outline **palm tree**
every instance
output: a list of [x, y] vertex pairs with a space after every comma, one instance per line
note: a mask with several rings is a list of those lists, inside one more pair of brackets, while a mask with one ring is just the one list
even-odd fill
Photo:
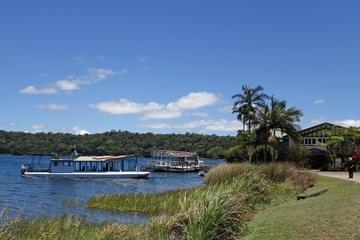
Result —
[[279, 126], [280, 126], [280, 122], [283, 114], [286, 107], [286, 103], [287, 102], [276, 99], [273, 95], [269, 97], [270, 113], [270, 127], [272, 131], [272, 134], [275, 138], [276, 131]]
[[238, 121], [243, 121], [243, 131], [245, 131], [245, 126], [247, 123], [249, 132], [250, 134], [252, 124], [256, 121], [256, 116], [259, 108], [264, 105], [267, 95], [263, 93], [263, 88], [260, 86], [253, 88], [247, 85], [242, 85], [242, 93], [239, 93], [232, 96], [232, 98], [236, 100], [233, 107], [233, 113], [237, 113], [237, 117]]
[[273, 138], [276, 139], [276, 131], [280, 130], [280, 131], [285, 133], [289, 135], [294, 141], [300, 142], [301, 136], [295, 126], [295, 124], [299, 122], [302, 115], [302, 112], [298, 109], [294, 107], [288, 108], [286, 106], [286, 101], [281, 101], [277, 100], [273, 95], [269, 99], [269, 106], [265, 105], [261, 109], [258, 116], [258, 130], [261, 135], [264, 142], [265, 147], [264, 156], [265, 163], [267, 159], [267, 145], [270, 140], [270, 132], [272, 132]]
[[294, 107], [287, 108], [286, 101], [278, 101], [273, 95], [270, 99], [270, 127], [272, 131], [273, 136], [275, 137], [276, 131], [279, 130], [287, 134], [296, 141], [298, 141], [302, 138], [295, 126], [299, 122], [302, 115], [302, 111]]
[[258, 113], [257, 119], [256, 119], [258, 127], [257, 132], [260, 136], [259, 136], [262, 140], [264, 144], [264, 148], [263, 157], [264, 157], [263, 161], [266, 162], [267, 162], [267, 151], [268, 141], [271, 129], [271, 117], [272, 113], [269, 107], [269, 106], [264, 104], [260, 109], [260, 111]]

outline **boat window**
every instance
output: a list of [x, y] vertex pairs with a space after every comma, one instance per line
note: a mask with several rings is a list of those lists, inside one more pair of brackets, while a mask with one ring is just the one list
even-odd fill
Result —
[[80, 171], [80, 163], [78, 162], [76, 162], [75, 166], [75, 170], [78, 171]]
[[54, 166], [58, 166], [58, 161], [54, 161], [53, 164]]
[[69, 166], [69, 162], [66, 161], [62, 164], [65, 166]]

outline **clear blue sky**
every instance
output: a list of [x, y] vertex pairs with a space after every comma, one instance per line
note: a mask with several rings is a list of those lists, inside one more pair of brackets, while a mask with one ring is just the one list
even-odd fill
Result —
[[300, 124], [304, 127], [323, 121], [360, 125], [360, 113], [358, 106], [360, 99], [360, 1], [307, 0], [299, 1], [255, 1], [185, 1], [149, 1], [29, 1], [5, 0], [0, 2], [0, 113], [0, 129], [30, 131], [59, 131], [79, 133], [108, 131], [112, 129], [142, 132], [194, 132], [225, 135], [234, 133], [238, 125], [229, 110], [232, 103], [231, 96], [241, 90], [242, 84], [262, 85], [268, 93], [287, 101], [289, 106], [296, 106], [303, 110], [305, 116]]

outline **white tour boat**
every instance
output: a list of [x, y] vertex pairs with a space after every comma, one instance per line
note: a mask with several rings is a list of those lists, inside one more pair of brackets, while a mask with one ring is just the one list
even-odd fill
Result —
[[116, 156], [83, 156], [67, 158], [59, 158], [55, 157], [51, 158], [50, 163], [45, 165], [40, 163], [40, 155], [36, 164], [33, 157], [32, 164], [23, 164], [21, 168], [21, 174], [25, 176], [40, 176], [63, 177], [78, 177], [101, 178], [145, 178], [149, 176], [150, 172], [144, 171], [139, 171], [137, 165], [137, 155], [120, 155]]
[[152, 160], [149, 166], [152, 171], [178, 172], [196, 172], [200, 170], [201, 163], [202, 163], [199, 159], [198, 155], [196, 153], [181, 151], [161, 150], [157, 150], [152, 152]]

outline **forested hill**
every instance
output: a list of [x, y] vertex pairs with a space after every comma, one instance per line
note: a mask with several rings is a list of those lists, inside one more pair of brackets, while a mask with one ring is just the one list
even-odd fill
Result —
[[0, 131], [0, 154], [11, 154], [15, 155], [28, 154], [42, 154], [57, 153], [61, 155], [70, 155], [70, 150], [74, 144], [76, 145], [78, 152], [83, 155], [126, 154], [137, 154], [149, 156], [152, 150], [167, 149], [174, 150], [195, 151], [202, 157], [208, 157], [212, 158], [223, 157], [224, 150], [236, 145], [236, 141], [235, 137], [227, 136], [206, 135], [194, 134], [174, 134], [132, 133], [125, 131], [114, 131], [97, 134], [83, 135], [76, 135], [60, 133], [36, 133], [36, 134], [21, 132], [12, 132]]

